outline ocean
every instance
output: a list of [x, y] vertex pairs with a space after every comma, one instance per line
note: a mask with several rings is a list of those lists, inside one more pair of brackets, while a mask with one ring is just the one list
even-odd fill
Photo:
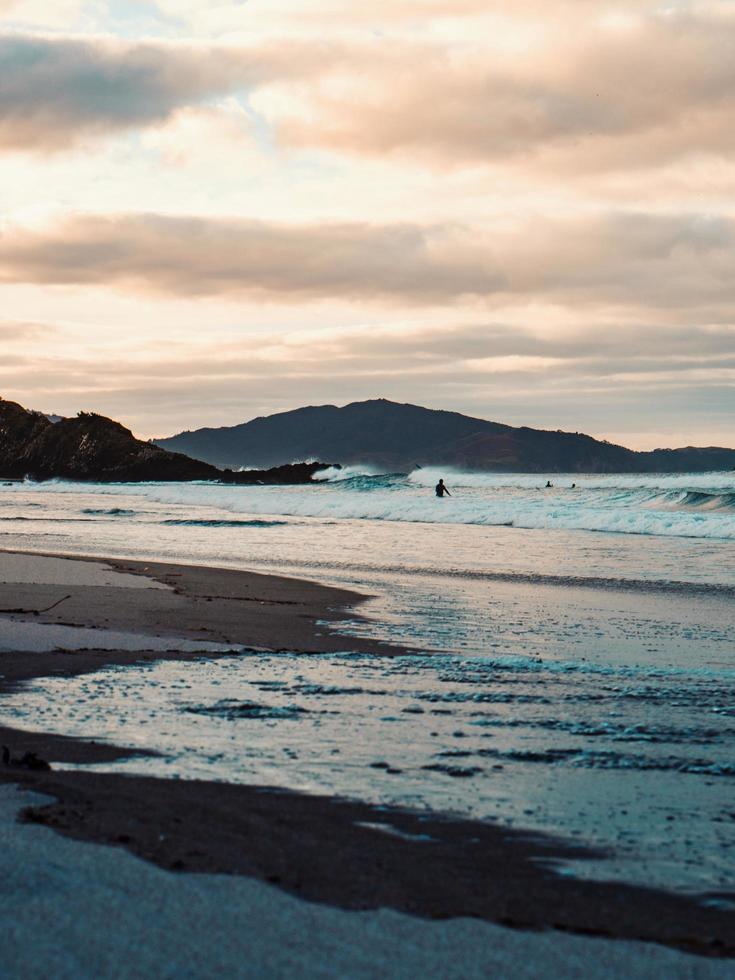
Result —
[[[353, 588], [371, 597], [342, 627], [344, 655], [247, 652], [236, 657], [185, 665], [174, 662], [105, 670], [73, 680], [41, 679], [4, 700], [3, 710], [16, 724], [161, 749], [162, 758], [121, 762], [120, 770], [266, 784], [466, 815], [545, 832], [604, 849], [609, 855], [569, 862], [564, 873], [624, 879], [703, 893], [711, 903], [732, 903], [735, 878], [735, 639], [735, 473], [656, 475], [555, 475], [547, 477], [425, 469], [404, 475], [351, 468], [325, 471], [323, 484], [303, 487], [240, 487], [205, 484], [83, 485], [62, 482], [0, 485], [0, 546], [8, 549], [196, 563], [274, 572]], [[420, 653], [389, 660], [351, 652], [350, 637], [358, 634], [404, 643]], [[432, 489], [441, 475], [454, 496], [437, 500]]]

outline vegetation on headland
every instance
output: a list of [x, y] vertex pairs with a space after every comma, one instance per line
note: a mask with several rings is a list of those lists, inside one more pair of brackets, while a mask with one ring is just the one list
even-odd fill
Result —
[[263, 470], [232, 472], [135, 438], [132, 432], [116, 421], [93, 413], [81, 413], [75, 417], [53, 421], [43, 414], [25, 409], [17, 403], [0, 399], [0, 479], [63, 479], [96, 482], [209, 481], [237, 484], [298, 484], [311, 482], [314, 473], [329, 464], [317, 462], [282, 465]]

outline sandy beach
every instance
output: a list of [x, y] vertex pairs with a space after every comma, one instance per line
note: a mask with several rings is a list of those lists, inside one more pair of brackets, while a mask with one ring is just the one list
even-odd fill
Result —
[[[436, 928], [437, 943], [453, 923], [430, 926], [425, 920], [475, 919], [497, 932], [497, 925], [534, 930], [532, 949], [570, 943], [569, 933], [616, 938], [616, 950], [632, 950], [632, 939], [672, 947], [681, 976], [710, 976], [707, 958], [735, 955], [734, 914], [684, 896], [621, 884], [587, 881], [554, 872], [555, 863], [584, 852], [563, 841], [479, 822], [381, 807], [263, 787], [121, 775], [64, 766], [110, 762], [130, 754], [127, 746], [59, 737], [53, 732], [21, 731], [3, 723], [0, 736], [15, 762], [29, 751], [51, 764], [52, 771], [34, 771], [16, 764], [0, 768], [2, 781], [22, 785], [22, 797], [4, 796], [6, 810], [22, 811], [21, 824], [8, 823], [5, 834], [49, 833], [40, 824], [75, 841], [109, 845], [115, 852], [89, 847], [107, 861], [131, 862], [125, 850], [166, 872], [165, 882], [185, 882], [214, 874], [244, 877], [271, 893], [288, 894], [288, 901], [316, 903], [307, 908], [358, 911], [392, 909], [421, 933]], [[344, 651], [347, 640], [329, 628], [362, 600], [358, 594], [297, 580], [228, 570], [103, 559], [96, 560], [2, 553], [0, 559], [0, 695], [42, 676], [77, 676], [106, 666], [172, 659], [183, 661], [237, 655], [242, 648]], [[347, 648], [389, 655], [406, 652], [368, 639], [349, 639]], [[653, 959], [636, 956], [632, 975], [643, 976], [663, 950], [651, 946]], [[604, 959], [594, 959], [600, 972], [585, 975], [605, 975]], [[379, 975], [375, 960], [367, 972], [352, 975]], [[527, 934], [503, 931], [504, 938]], [[438, 968], [432, 975], [454, 975]]]
[[467, 918], [432, 922], [385, 908], [356, 912], [308, 902], [248, 876], [171, 874], [122, 850], [61, 838], [48, 828], [16, 823], [19, 808], [44, 802], [36, 795], [0, 784], [0, 892], [4, 907], [0, 968], [3, 975], [30, 978], [156, 977], [169, 978], [236, 977], [241, 978], [350, 977], [370, 979], [382, 977], [491, 978], [530, 980], [552, 976], [575, 978], [676, 977], [685, 980], [713, 980], [734, 975], [727, 962], [691, 956], [650, 943], [612, 941], [550, 931], [528, 932]]

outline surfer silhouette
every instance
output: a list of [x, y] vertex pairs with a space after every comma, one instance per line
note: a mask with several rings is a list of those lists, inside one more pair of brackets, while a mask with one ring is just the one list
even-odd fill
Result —
[[452, 496], [444, 484], [443, 479], [440, 478], [438, 483], [435, 488], [435, 492], [437, 497], [442, 498], [445, 494], [448, 496]]

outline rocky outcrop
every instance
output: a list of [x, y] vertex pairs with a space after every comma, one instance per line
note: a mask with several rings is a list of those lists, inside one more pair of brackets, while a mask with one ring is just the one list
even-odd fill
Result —
[[283, 485], [315, 482], [314, 477], [317, 472], [326, 468], [340, 469], [340, 464], [328, 464], [320, 462], [302, 462], [298, 463], [287, 464], [260, 470], [249, 470], [233, 471], [228, 469], [220, 471], [218, 479], [222, 482], [243, 485], [268, 484], [279, 484]]
[[43, 414], [26, 410], [16, 403], [0, 400], [0, 468], [4, 478], [21, 478], [25, 473], [23, 459], [29, 447], [42, 437], [47, 428], [53, 424]]
[[46, 480], [53, 478], [94, 482], [216, 481], [236, 484], [311, 483], [314, 473], [328, 465], [319, 462], [283, 465], [271, 469], [237, 472], [222, 470], [212, 465], [134, 438], [132, 432], [116, 421], [91, 413], [84, 413], [54, 422], [41, 413], [29, 411], [16, 403], [0, 400], [0, 478]]

